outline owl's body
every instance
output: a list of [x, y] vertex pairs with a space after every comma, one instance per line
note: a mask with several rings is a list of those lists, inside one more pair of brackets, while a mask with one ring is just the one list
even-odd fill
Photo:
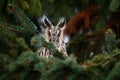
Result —
[[[61, 54], [62, 52], [64, 57], [65, 56], [66, 58], [67, 55], [66, 46], [63, 40], [63, 32], [65, 25], [66, 27], [65, 19], [63, 18], [60, 19], [59, 23], [55, 26], [49, 21], [47, 17], [44, 16], [43, 22], [46, 27], [45, 31], [43, 36], [46, 42], [52, 42]], [[52, 57], [53, 56], [53, 52], [49, 49], [48, 48], [43, 46], [43, 47], [38, 48], [37, 54], [40, 56], [42, 56], [47, 57], [45, 58]]]

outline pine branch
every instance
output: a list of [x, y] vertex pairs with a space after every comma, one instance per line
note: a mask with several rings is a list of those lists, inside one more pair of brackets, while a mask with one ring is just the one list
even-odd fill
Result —
[[109, 9], [113, 12], [117, 12], [115, 11], [119, 10], [120, 6], [120, 1], [118, 0], [112, 0], [110, 4], [110, 5]]
[[[82, 35], [75, 36], [77, 37], [72, 40], [73, 41], [75, 42], [73, 42], [69, 42], [69, 43], [73, 43], [76, 42], [74, 43], [84, 41], [88, 41], [93, 40], [100, 36], [104, 36], [105, 32], [110, 28], [112, 27], [109, 25], [104, 26], [100, 31], [87, 32]], [[76, 41], [76, 40], [77, 40], [78, 41]]]
[[15, 15], [16, 16], [16, 20], [17, 19], [29, 30], [32, 34], [36, 34], [35, 33], [37, 30], [37, 28], [29, 18], [24, 14], [22, 10], [21, 10], [15, 5], [13, 5], [9, 3], [7, 7], [8, 11], [8, 13], [11, 13]]
[[[2, 28], [8, 30], [14, 31], [20, 33], [24, 33], [21, 29], [20, 31], [20, 26], [16, 26], [12, 25], [6, 23], [0, 22], [0, 28]], [[18, 28], [19, 28], [19, 29], [18, 30]]]

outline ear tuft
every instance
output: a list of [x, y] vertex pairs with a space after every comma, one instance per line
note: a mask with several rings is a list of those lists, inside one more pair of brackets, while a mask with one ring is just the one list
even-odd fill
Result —
[[66, 24], [66, 19], [63, 17], [62, 17], [59, 22], [58, 25], [59, 28], [61, 28], [65, 26]]
[[46, 27], [51, 27], [53, 25], [51, 23], [45, 15], [43, 17], [43, 22]]

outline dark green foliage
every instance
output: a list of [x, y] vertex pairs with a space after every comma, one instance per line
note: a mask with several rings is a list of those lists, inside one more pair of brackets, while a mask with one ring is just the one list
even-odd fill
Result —
[[10, 7], [8, 4], [8, 8], [11, 7], [13, 8], [13, 10], [15, 9], [17, 11], [13, 11], [14, 12], [10, 13], [14, 15], [17, 20], [18, 18], [19, 23], [21, 23], [21, 26], [25, 26], [22, 28], [26, 27], [27, 28], [23, 30], [27, 30], [26, 29], [29, 31], [33, 34], [35, 33], [36, 30], [37, 32], [37, 28], [31, 21], [23, 12], [23, 11], [16, 6], [11, 5]]
[[[119, 80], [120, 78], [120, 50], [118, 46], [120, 46], [117, 44], [120, 44], [119, 40], [119, 33], [114, 29], [117, 25], [118, 28], [120, 24], [119, 21], [119, 15], [120, 1], [118, 0], [63, 0], [11, 0], [0, 0], [0, 80]], [[87, 9], [91, 3], [95, 3], [94, 2], [99, 4], [101, 6], [100, 15], [98, 13], [98, 21], [91, 16], [90, 19], [92, 25], [89, 26], [89, 29], [94, 31], [90, 33], [89, 32], [82, 35], [78, 35], [73, 38], [69, 43], [68, 48], [67, 46], [67, 51], [69, 55], [67, 58], [63, 57], [62, 53], [59, 53], [53, 43], [49, 43], [45, 41], [43, 37], [41, 35], [37, 34], [37, 26], [32, 22], [30, 18], [38, 17], [42, 14], [44, 14], [48, 16], [51, 20], [54, 23], [58, 22], [58, 19], [63, 16], [66, 17], [67, 21], [72, 18], [73, 15], [80, 11]], [[52, 58], [47, 59], [36, 55], [36, 49], [43, 46], [48, 48], [54, 53]], [[104, 52], [100, 49], [102, 45], [105, 45], [105, 49], [107, 52], [102, 53]], [[106, 26], [110, 26], [112, 28], [104, 31], [104, 28], [107, 28], [106, 27]], [[94, 52], [94, 56], [90, 56], [90, 52]]]
[[29, 8], [27, 10], [27, 14], [31, 17], [38, 17], [41, 13], [42, 12], [42, 8], [41, 1], [39, 0], [33, 0], [35, 1], [31, 0], [26, 0], [27, 4], [28, 2]]
[[120, 73], [119, 75], [120, 71], [120, 62], [117, 62], [116, 64], [110, 72], [110, 74], [108, 75], [106, 80], [119, 80], [120, 78]]
[[116, 36], [110, 29], [109, 31], [105, 33], [105, 44], [108, 51], [109, 52], [111, 52], [111, 50], [116, 49], [118, 44], [118, 41], [116, 40]]
[[105, 19], [104, 21], [102, 17], [97, 23], [96, 26], [95, 26], [97, 31], [100, 31], [106, 24]]
[[[113, 77], [114, 78], [110, 80], [113, 80], [118, 77], [114, 77], [118, 75], [119, 78], [119, 74], [118, 73], [117, 75], [116, 70], [119, 71], [119, 63], [120, 62], [116, 63], [116, 67], [114, 67], [117, 58], [120, 58], [120, 53], [115, 53], [114, 52], [114, 55], [110, 57], [110, 55], [98, 55], [95, 57], [93, 59], [90, 63], [90, 61], [86, 62], [83, 64], [79, 64], [76, 62], [76, 58], [72, 56], [67, 57], [65, 60], [63, 60], [56, 58], [51, 58], [46, 60], [46, 59], [38, 57], [35, 53], [26, 51], [28, 52], [26, 52], [21, 53], [21, 54], [16, 61], [11, 62], [13, 63], [8, 63], [7, 62], [7, 61], [1, 60], [5, 62], [4, 63], [4, 65], [7, 63], [6, 67], [5, 66], [2, 68], [7, 68], [6, 69], [6, 73], [4, 74], [2, 74], [1, 80], [7, 80], [9, 76], [9, 80], [12, 80], [17, 78], [19, 80], [31, 80], [31, 78], [37, 80], [46, 80], [44, 79], [51, 80], [57, 80], [55, 79], [62, 80], [80, 80], [78, 79], [87, 80], [103, 80], [107, 78], [108, 77], [106, 77], [109, 72], [111, 73], [107, 76], [112, 76], [109, 78]], [[104, 57], [98, 61], [97, 57], [102, 58], [100, 57]], [[118, 56], [116, 58], [115, 54]], [[7, 58], [7, 56], [5, 57], [4, 55], [4, 58]], [[111, 72], [114, 71], [115, 73], [113, 73]], [[105, 56], [109, 56], [108, 58]], [[110, 72], [111, 68], [112, 70]], [[107, 80], [109, 80], [108, 78]], [[2, 62], [1, 63], [3, 64]]]
[[46, 42], [45, 41], [43, 37], [39, 35], [35, 35], [37, 36], [33, 36], [31, 40], [31, 45], [38, 48], [38, 47], [42, 47], [44, 45], [42, 44]]
[[[30, 80], [33, 76], [35, 79], [36, 80], [39, 78], [40, 75], [37, 74], [40, 74], [41, 73], [33, 69], [34, 65], [37, 63], [38, 63], [39, 60], [35, 53], [29, 52], [24, 52], [22, 53], [21, 54], [16, 61], [14, 61], [11, 63], [7, 64], [7, 68], [6, 73], [4, 73], [3, 77], [2, 75], [0, 79], [3, 80], [9, 80], [7, 79], [12, 80], [16, 79], [15, 80], [17, 79], [20, 80]], [[38, 78], [36, 79], [37, 75], [38, 76]], [[36, 75], [34, 75], [35, 73]], [[34, 73], [31, 73], [32, 72]], [[32, 76], [29, 76], [30, 75]]]
[[120, 1], [118, 0], [112, 0], [112, 1], [109, 8], [111, 11], [116, 12], [120, 7]]
[[54, 44], [49, 42], [46, 42], [42, 36], [38, 35], [34, 36], [33, 36], [31, 40], [31, 46], [34, 46], [36, 48], [42, 47], [46, 47], [52, 51], [54, 53], [52, 54], [58, 53], [58, 52]]

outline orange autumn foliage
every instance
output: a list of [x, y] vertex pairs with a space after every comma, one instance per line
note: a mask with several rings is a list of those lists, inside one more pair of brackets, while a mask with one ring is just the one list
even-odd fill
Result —
[[90, 27], [91, 21], [91, 20], [94, 16], [95, 15], [99, 13], [100, 11], [100, 5], [96, 4], [91, 4], [90, 7], [83, 10], [72, 17], [67, 24], [66, 27], [64, 31], [64, 35], [69, 35], [70, 34], [75, 35], [79, 33], [80, 29], [83, 29], [83, 32], [88, 31], [86, 30]]

